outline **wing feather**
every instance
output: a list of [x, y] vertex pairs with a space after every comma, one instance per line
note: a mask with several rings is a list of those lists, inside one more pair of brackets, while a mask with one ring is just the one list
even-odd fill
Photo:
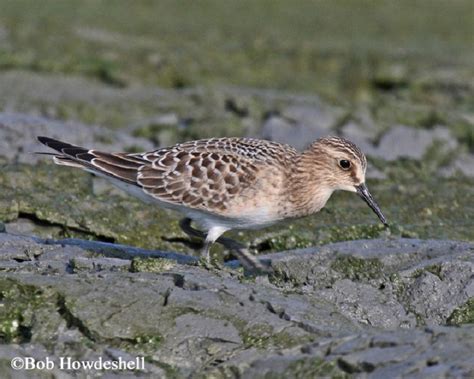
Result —
[[70, 165], [115, 178], [142, 188], [145, 193], [161, 201], [203, 210], [210, 210], [217, 213], [225, 211], [231, 201], [255, 183], [263, 166], [268, 164], [287, 165], [291, 158], [297, 154], [296, 150], [288, 146], [272, 142], [245, 138], [216, 138], [188, 142], [150, 152], [129, 154], [125, 153], [109, 153], [86, 149], [46, 137], [39, 137], [40, 142], [56, 150], [55, 161], [60, 164]]
[[[137, 182], [143, 187], [144, 191], [160, 200], [164, 200], [172, 203], [185, 205], [196, 209], [211, 210], [217, 212], [225, 210], [232, 199], [255, 182], [260, 167], [252, 163], [251, 159], [227, 153], [210, 153], [206, 151], [198, 153], [194, 150], [188, 152], [182, 151], [165, 151], [162, 156], [156, 156], [152, 166], [143, 166], [139, 171]], [[162, 196], [166, 190], [166, 199]]]

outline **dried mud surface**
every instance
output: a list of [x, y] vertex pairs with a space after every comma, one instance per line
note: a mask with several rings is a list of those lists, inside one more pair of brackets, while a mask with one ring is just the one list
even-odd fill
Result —
[[137, 374], [185, 377], [198, 374], [204, 377], [260, 377], [271, 374], [279, 377], [356, 375], [362, 377], [411, 376], [468, 376], [473, 374], [472, 353], [474, 337], [472, 298], [474, 294], [474, 244], [451, 241], [407, 239], [380, 239], [343, 242], [312, 248], [262, 256], [270, 262], [276, 273], [268, 277], [248, 277], [234, 267], [211, 270], [201, 267], [189, 257], [130, 248], [125, 246], [79, 240], [57, 241], [15, 236], [3, 233], [0, 238], [2, 309], [0, 316], [0, 332], [10, 348], [0, 350], [1, 361], [7, 361], [10, 356], [26, 354], [37, 358], [71, 356], [81, 360], [108, 359], [119, 356], [146, 356], [146, 370]]

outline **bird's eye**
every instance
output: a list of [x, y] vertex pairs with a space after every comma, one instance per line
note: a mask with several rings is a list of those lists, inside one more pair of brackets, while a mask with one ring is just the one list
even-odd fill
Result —
[[348, 170], [351, 166], [351, 162], [348, 160], [340, 160], [339, 163], [340, 167], [345, 170]]

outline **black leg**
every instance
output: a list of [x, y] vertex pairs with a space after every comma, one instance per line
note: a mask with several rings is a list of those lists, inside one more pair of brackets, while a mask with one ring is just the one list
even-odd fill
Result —
[[201, 256], [208, 264], [210, 261], [210, 247], [212, 244], [212, 242], [206, 240], [207, 234], [199, 230], [193, 228], [191, 225], [192, 220], [189, 218], [184, 218], [178, 223], [183, 231], [190, 236], [199, 238], [204, 239], [204, 245], [201, 251]]
[[190, 236], [205, 239], [207, 235], [203, 232], [199, 230], [193, 228], [191, 225], [192, 220], [189, 218], [184, 218], [179, 221], [179, 225], [184, 232]]

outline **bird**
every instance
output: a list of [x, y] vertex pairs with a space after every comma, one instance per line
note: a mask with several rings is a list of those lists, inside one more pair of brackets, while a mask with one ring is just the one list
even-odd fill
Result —
[[[179, 225], [186, 234], [204, 239], [202, 257], [206, 263], [210, 260], [209, 249], [216, 241], [230, 249], [248, 270], [271, 272], [271, 268], [264, 265], [240, 243], [221, 235], [230, 230], [260, 229], [287, 219], [295, 219], [316, 213], [324, 207], [334, 191], [342, 190], [357, 193], [375, 213], [383, 224], [389, 226], [379, 206], [369, 191], [365, 179], [367, 160], [362, 151], [352, 142], [342, 137], [330, 136], [317, 139], [301, 152], [289, 145], [261, 139], [233, 137], [212, 138], [185, 142], [147, 152], [138, 153], [106, 152], [77, 146], [48, 137], [38, 136], [38, 141], [56, 151], [52, 154], [55, 164], [79, 168], [110, 180], [114, 185], [145, 202], [176, 211], [184, 215]], [[192, 227], [193, 223], [197, 224], [199, 229]]]

